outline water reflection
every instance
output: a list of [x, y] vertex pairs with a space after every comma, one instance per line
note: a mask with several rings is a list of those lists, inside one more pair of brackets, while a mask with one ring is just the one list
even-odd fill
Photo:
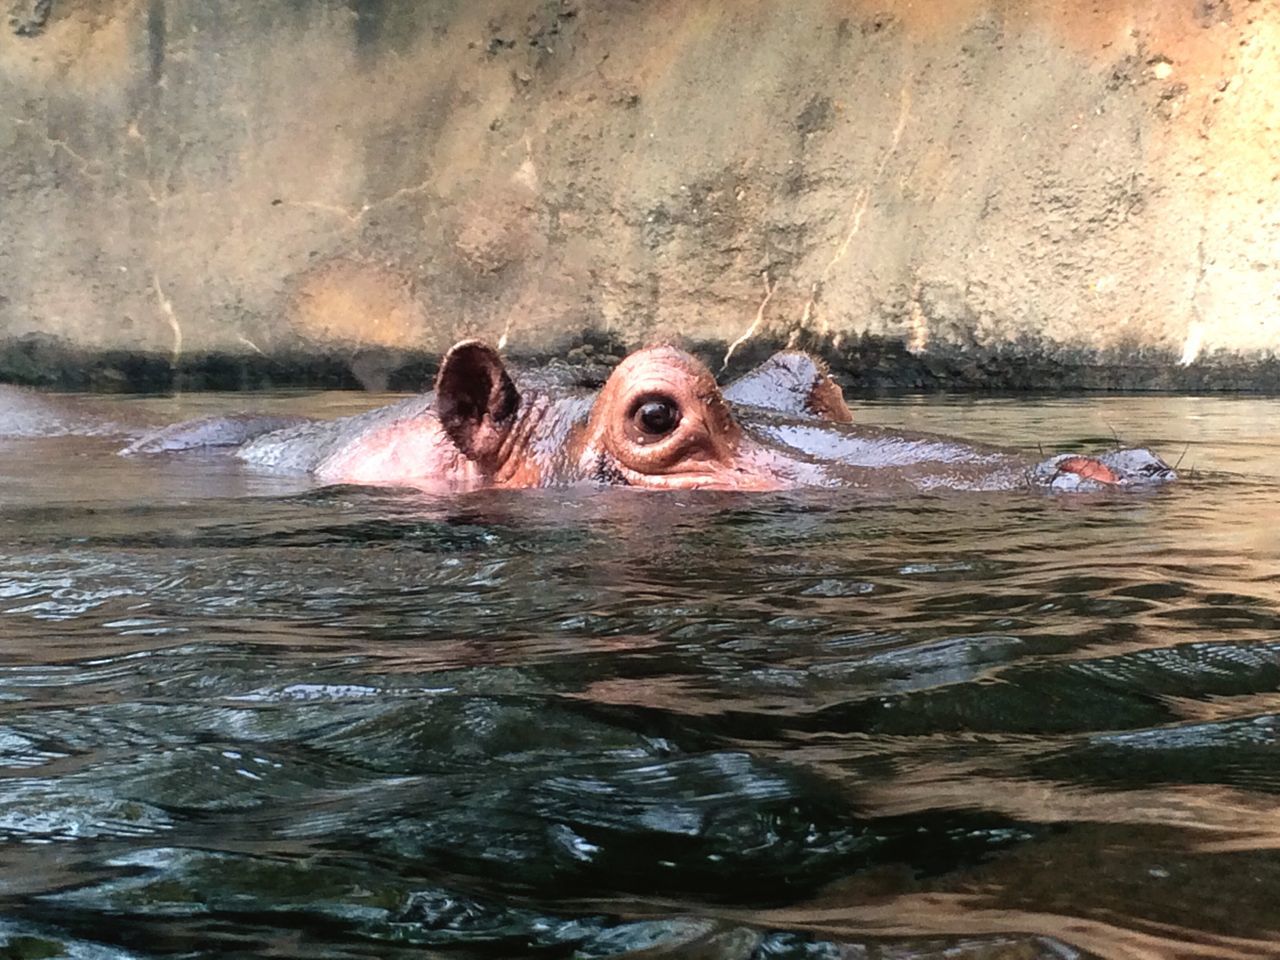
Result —
[[[428, 499], [405, 492], [311, 488], [216, 461], [121, 462], [93, 439], [9, 440], [0, 478], [0, 939], [9, 955], [150, 956], [174, 955], [419, 956], [424, 948], [485, 955], [784, 957], [1257, 957], [1274, 955], [1280, 828], [1274, 809], [1280, 724], [1280, 515], [1269, 401], [1111, 398], [1085, 401], [866, 404], [862, 419], [1055, 448], [1111, 438], [1188, 450], [1198, 478], [1152, 495], [1069, 498], [1006, 494], [863, 501], [832, 493], [744, 496], [559, 490]], [[299, 399], [282, 398], [278, 412], [305, 412]]]

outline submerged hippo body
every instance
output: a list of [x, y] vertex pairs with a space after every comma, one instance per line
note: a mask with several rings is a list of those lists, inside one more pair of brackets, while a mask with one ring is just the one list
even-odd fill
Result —
[[625, 358], [596, 393], [509, 372], [495, 350], [469, 340], [454, 347], [443, 359], [435, 391], [341, 420], [274, 423], [265, 418], [217, 418], [169, 427], [135, 441], [124, 451], [135, 455], [215, 445], [229, 445], [240, 460], [266, 470], [310, 473], [322, 482], [412, 486], [427, 489], [540, 487], [581, 483], [675, 489], [775, 490], [802, 487], [845, 487], [889, 494], [925, 491], [1026, 489], [1083, 490], [1155, 484], [1175, 479], [1172, 469], [1148, 450], [1123, 450], [1096, 457], [1062, 455], [1038, 462], [1014, 451], [941, 437], [855, 424], [839, 388], [817, 361], [801, 353], [782, 353], [722, 390], [703, 364], [682, 351], [666, 346], [647, 348]]

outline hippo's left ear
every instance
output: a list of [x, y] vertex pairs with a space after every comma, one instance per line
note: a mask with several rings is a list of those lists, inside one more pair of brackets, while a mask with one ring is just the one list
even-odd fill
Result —
[[460, 451], [485, 471], [496, 469], [503, 443], [515, 422], [520, 396], [499, 355], [494, 349], [479, 341], [463, 341], [451, 348], [442, 361], [435, 385], [435, 408], [445, 431]]
[[775, 354], [754, 370], [744, 375], [723, 390], [724, 397], [732, 403], [749, 405], [785, 414], [843, 423], [853, 423], [853, 416], [844, 399], [843, 392], [822, 361], [802, 352], [784, 351]]

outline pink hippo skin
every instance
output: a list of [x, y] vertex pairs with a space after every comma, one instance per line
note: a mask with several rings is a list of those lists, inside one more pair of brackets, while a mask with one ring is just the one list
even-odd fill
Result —
[[722, 390], [699, 360], [671, 346], [648, 347], [625, 358], [596, 392], [543, 373], [510, 373], [495, 349], [476, 341], [463, 341], [445, 355], [433, 391], [355, 416], [329, 421], [250, 415], [208, 417], [155, 429], [105, 416], [87, 398], [61, 397], [0, 386], [0, 437], [87, 435], [131, 438], [122, 455], [177, 456], [190, 451], [225, 452], [259, 469], [311, 475], [323, 483], [369, 484], [446, 491], [491, 487], [540, 487], [581, 483], [667, 489], [775, 490], [808, 487], [848, 488], [873, 495], [900, 496], [924, 491], [1042, 489], [1062, 491], [1152, 486], [1176, 479], [1172, 468], [1144, 449], [1117, 450], [1094, 457], [1068, 453], [1040, 461], [1014, 451], [936, 436], [855, 424], [840, 390], [819, 361], [803, 353], [782, 352]]
[[[463, 341], [444, 356], [434, 391], [343, 420], [303, 422], [264, 430], [235, 448], [235, 456], [262, 469], [310, 473], [322, 482], [414, 487], [442, 491], [489, 487], [522, 488], [584, 483], [665, 489], [775, 490], [805, 487], [842, 487], [891, 496], [923, 491], [1031, 489], [1085, 490], [1152, 485], [1174, 480], [1174, 472], [1154, 454], [1142, 449], [1121, 450], [1095, 457], [1067, 454], [1038, 461], [1018, 452], [935, 436], [856, 425], [839, 388], [818, 361], [802, 353], [781, 353], [723, 390], [701, 362], [674, 347], [660, 345], [635, 352], [618, 365], [596, 395], [533, 374], [512, 376], [495, 349], [476, 341]], [[126, 452], [138, 454], [201, 446], [200, 435], [211, 431], [239, 442], [256, 421], [238, 417], [239, 429], [227, 430], [223, 417], [169, 428], [133, 443]]]

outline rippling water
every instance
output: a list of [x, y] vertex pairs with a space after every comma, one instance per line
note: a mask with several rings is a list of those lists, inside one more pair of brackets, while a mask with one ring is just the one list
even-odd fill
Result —
[[[473, 494], [440, 501], [392, 491], [327, 488], [249, 473], [217, 458], [126, 462], [103, 440], [65, 438], [0, 442], [0, 945], [0, 956], [693, 956], [709, 958], [1242, 958], [1280, 955], [1280, 507], [1279, 401], [1181, 398], [861, 402], [860, 419], [1046, 449], [1105, 449], [1117, 435], [1181, 459], [1185, 482], [1156, 494], [1116, 496], [966, 495], [877, 503], [828, 494], [728, 495], [575, 490]], [[246, 404], [246, 397], [114, 403], [173, 418]], [[261, 398], [254, 406], [339, 414], [368, 398]]]

